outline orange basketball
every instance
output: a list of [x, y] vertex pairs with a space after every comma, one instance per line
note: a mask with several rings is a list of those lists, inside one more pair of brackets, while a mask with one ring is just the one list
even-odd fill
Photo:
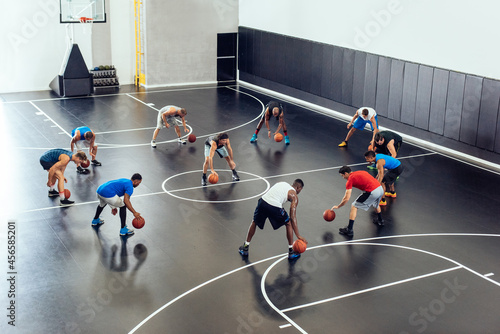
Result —
[[210, 174], [208, 178], [208, 180], [211, 184], [215, 184], [217, 183], [219, 179], [217, 174]]
[[334, 211], [329, 209], [326, 209], [323, 214], [323, 218], [327, 221], [332, 221], [334, 220], [336, 215]]
[[64, 189], [64, 195], [66, 199], [69, 199], [71, 195], [71, 193], [69, 189]]
[[90, 161], [88, 160], [84, 160], [86, 161], [82, 161], [80, 164], [81, 167], [84, 168], [88, 168], [90, 165]]
[[293, 246], [292, 247], [294, 252], [298, 253], [302, 253], [306, 251], [307, 246], [305, 242], [299, 239], [297, 239], [293, 244]]
[[191, 143], [195, 142], [196, 140], [196, 136], [194, 134], [190, 134], [188, 137], [188, 141]]
[[281, 133], [277, 133], [276, 135], [275, 133], [274, 140], [277, 142], [281, 142], [283, 139], [283, 135]]
[[145, 224], [145, 219], [141, 217], [139, 218], [134, 218], [132, 222], [132, 225], [137, 229], [141, 229]]

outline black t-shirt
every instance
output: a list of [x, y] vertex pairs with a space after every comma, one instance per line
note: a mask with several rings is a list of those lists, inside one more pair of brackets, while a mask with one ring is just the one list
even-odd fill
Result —
[[398, 142], [402, 143], [402, 137], [399, 135], [393, 132], [389, 131], [380, 131], [380, 136], [381, 134], [384, 139], [384, 143], [381, 145], [377, 145], [379, 144], [375, 143], [375, 147], [377, 148], [377, 151], [386, 152], [388, 152], [387, 148], [387, 144], [392, 140], [394, 140], [394, 147], [396, 148]]
[[281, 104], [275, 101], [270, 101], [267, 106], [266, 108], [268, 111], [268, 115], [265, 116], [269, 119], [270, 119], [272, 115], [272, 110], [275, 108], [279, 108], [280, 111], [278, 116], [275, 118], [278, 119], [283, 113], [283, 108]]

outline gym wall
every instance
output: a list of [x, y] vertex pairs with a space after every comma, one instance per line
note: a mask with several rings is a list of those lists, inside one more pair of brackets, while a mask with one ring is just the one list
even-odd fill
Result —
[[288, 95], [297, 96], [297, 92], [308, 93], [310, 97], [300, 96], [312, 102], [318, 102], [320, 98], [330, 100], [352, 108], [338, 108], [351, 116], [354, 109], [364, 106], [374, 107], [380, 115], [390, 120], [401, 123], [483, 149], [500, 153], [500, 132], [499, 115], [500, 81], [469, 74], [458, 72], [327, 44], [244, 27], [239, 27], [239, 79], [266, 88], [272, 89]]

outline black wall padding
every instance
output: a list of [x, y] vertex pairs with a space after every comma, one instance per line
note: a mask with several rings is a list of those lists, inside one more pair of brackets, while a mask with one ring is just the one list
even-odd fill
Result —
[[487, 150], [500, 153], [500, 81], [415, 63], [342, 47], [244, 27], [239, 27], [239, 64], [240, 78], [251, 83], [263, 83], [263, 79], [285, 86], [283, 90], [291, 93], [295, 89], [355, 108], [365, 106], [375, 108], [378, 114], [393, 121], [399, 122]]
[[406, 63], [404, 67], [403, 78], [403, 91], [401, 109], [401, 122], [414, 126], [415, 122], [415, 118], [416, 98], [417, 94], [418, 72], [419, 69], [418, 64], [410, 63]]
[[366, 63], [365, 76], [363, 96], [363, 102], [359, 105], [368, 106], [375, 106], [376, 104], [377, 79], [378, 73], [378, 65], [379, 57], [371, 54], [367, 54], [366, 59]]
[[354, 71], [353, 75], [352, 96], [352, 105], [364, 105], [364, 90], [366, 74], [366, 60], [367, 54], [363, 52], [355, 51], [354, 58]]
[[417, 92], [415, 112], [415, 120], [414, 125], [421, 129], [428, 130], [429, 122], [430, 105], [432, 89], [432, 82], [434, 73], [434, 69], [431, 67], [423, 65], [419, 65], [418, 81], [417, 86]]
[[481, 148], [493, 151], [495, 144], [495, 134], [498, 120], [498, 116], [500, 93], [500, 82], [498, 81], [488, 79], [484, 79], [480, 103], [477, 138], [476, 145]]
[[466, 75], [463, 105], [460, 133], [460, 141], [461, 141], [474, 146], [476, 145], [477, 130], [479, 114], [480, 100], [482, 88], [482, 78], [470, 75]]
[[448, 87], [449, 75], [449, 71], [440, 69], [435, 69], [433, 78], [433, 82], [431, 99], [431, 103], [429, 119], [429, 131], [436, 133], [441, 135], [444, 134], [444, 120], [445, 116], [446, 100]]
[[391, 66], [391, 59], [384, 57], [379, 57], [378, 68], [377, 84], [376, 101], [375, 108], [380, 115], [387, 117], [388, 115], [389, 91], [390, 82]]
[[388, 115], [389, 118], [395, 120], [400, 121], [403, 87], [403, 76], [404, 62], [402, 61], [393, 59], [391, 63], [391, 70], [389, 90]]
[[455, 140], [459, 140], [462, 117], [463, 102], [465, 83], [465, 73], [450, 72], [448, 87], [444, 132], [444, 136]]

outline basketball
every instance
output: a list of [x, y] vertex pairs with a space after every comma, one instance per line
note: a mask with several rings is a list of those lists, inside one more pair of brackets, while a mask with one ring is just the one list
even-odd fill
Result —
[[327, 221], [332, 221], [334, 220], [336, 215], [334, 211], [329, 209], [326, 209], [323, 214], [323, 218]]
[[281, 142], [283, 139], [283, 135], [281, 133], [277, 133], [274, 137], [274, 140], [277, 142]]
[[190, 134], [188, 137], [188, 141], [191, 143], [195, 142], [196, 140], [196, 136], [194, 134]]
[[66, 199], [69, 199], [71, 195], [71, 193], [69, 189], [65, 189], [64, 191], [64, 195]]
[[88, 160], [84, 160], [86, 161], [82, 161], [80, 164], [81, 167], [84, 168], [88, 168], [90, 165], [90, 161]]
[[293, 251], [297, 253], [302, 253], [306, 251], [307, 246], [305, 242], [299, 239], [297, 239], [293, 244]]
[[216, 184], [218, 182], [218, 178], [219, 179], [217, 174], [210, 174], [208, 178], [208, 181], [212, 184]]
[[134, 218], [132, 222], [132, 225], [137, 229], [141, 229], [145, 224], [145, 219], [141, 217], [139, 218]]

